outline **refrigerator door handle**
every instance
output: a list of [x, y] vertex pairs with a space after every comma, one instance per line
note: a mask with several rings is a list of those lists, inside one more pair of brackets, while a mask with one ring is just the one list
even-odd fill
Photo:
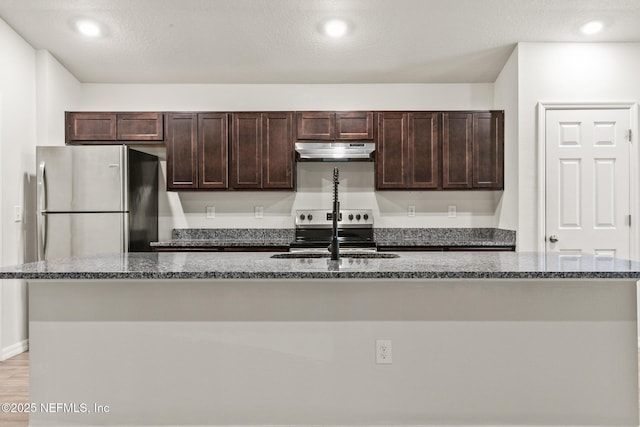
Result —
[[46, 165], [45, 161], [42, 161], [39, 166], [39, 170], [40, 180], [36, 183], [39, 187], [39, 194], [37, 210], [40, 217], [38, 220], [38, 260], [45, 260], [47, 241], [47, 223], [48, 219], [46, 213], [47, 200], [46, 193], [47, 189], [46, 182]]
[[129, 226], [130, 228], [129, 219], [129, 214], [130, 213], [126, 212], [123, 214], [122, 229], [122, 252], [124, 253], [128, 253], [129, 251], [129, 241], [130, 243], [129, 235], [130, 231]]

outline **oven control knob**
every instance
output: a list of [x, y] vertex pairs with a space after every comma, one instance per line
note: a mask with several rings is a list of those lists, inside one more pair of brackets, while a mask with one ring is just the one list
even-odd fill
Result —
[[308, 214], [307, 217], [307, 218], [310, 222], [313, 218], [313, 215], [312, 214]]
[[349, 219], [351, 222], [354, 218], [353, 214], [349, 214], [348, 219], [349, 217]]
[[363, 216], [363, 218], [366, 222], [368, 220], [369, 216], [369, 215], [365, 213]]
[[302, 214], [299, 216], [300, 220], [304, 221], [306, 217], [304, 216], [306, 215]]
[[356, 220], [360, 221], [359, 220], [361, 219], [361, 215], [360, 214], [356, 214]]

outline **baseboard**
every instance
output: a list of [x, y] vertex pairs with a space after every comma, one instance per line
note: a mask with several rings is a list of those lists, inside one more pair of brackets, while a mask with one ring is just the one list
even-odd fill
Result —
[[29, 349], [29, 340], [27, 339], [10, 346], [3, 349], [0, 354], [0, 361], [3, 361], [7, 359], [11, 358], [24, 352]]

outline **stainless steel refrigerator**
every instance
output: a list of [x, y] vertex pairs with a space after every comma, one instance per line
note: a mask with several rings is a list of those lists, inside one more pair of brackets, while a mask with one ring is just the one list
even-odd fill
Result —
[[63, 257], [123, 252], [150, 251], [149, 243], [158, 239], [158, 157], [124, 146], [54, 146], [48, 147], [37, 147], [37, 216], [38, 260], [45, 260]]

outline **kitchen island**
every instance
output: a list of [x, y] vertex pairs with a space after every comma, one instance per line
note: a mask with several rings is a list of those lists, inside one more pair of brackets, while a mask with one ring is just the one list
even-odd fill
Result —
[[[82, 425], [495, 425], [638, 425], [638, 388], [636, 282], [640, 276], [640, 264], [617, 259], [514, 253], [460, 253], [403, 253], [397, 258], [344, 258], [337, 262], [322, 258], [274, 259], [270, 253], [143, 253], [67, 259], [1, 268], [0, 278], [23, 278], [29, 282], [30, 315], [31, 401], [39, 406], [30, 415], [31, 426]], [[390, 351], [378, 365], [376, 340], [391, 340]], [[68, 404], [48, 412], [51, 403]]]

